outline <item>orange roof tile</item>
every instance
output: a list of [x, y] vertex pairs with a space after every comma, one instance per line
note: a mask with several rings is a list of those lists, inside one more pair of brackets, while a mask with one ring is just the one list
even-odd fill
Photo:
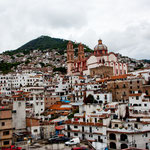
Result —
[[[50, 105], [49, 109], [56, 110], [71, 110], [73, 108], [69, 107], [60, 107], [64, 104], [55, 104], [51, 106]], [[65, 105], [67, 105], [66, 103]], [[68, 106], [70, 106], [69, 104]]]
[[132, 94], [129, 94], [129, 96], [141, 96], [143, 94], [141, 93], [136, 93]]
[[85, 80], [85, 78], [80, 76], [79, 75], [79, 79], [81, 79]]
[[65, 126], [61, 125], [62, 126], [56, 126], [55, 129], [57, 130], [61, 130], [65, 129]]

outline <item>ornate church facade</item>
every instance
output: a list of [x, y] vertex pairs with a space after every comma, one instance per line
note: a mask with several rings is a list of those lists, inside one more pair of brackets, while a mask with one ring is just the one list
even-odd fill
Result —
[[[128, 68], [126, 63], [119, 62], [117, 58], [117, 54], [116, 54], [112, 52], [108, 52], [107, 47], [106, 45], [102, 44], [102, 40], [99, 40], [97, 45], [94, 48], [94, 53], [89, 56], [90, 57], [85, 57], [84, 48], [84, 46], [80, 43], [78, 47], [78, 56], [76, 59], [74, 56], [74, 50], [73, 45], [69, 40], [67, 47], [67, 71], [68, 75], [91, 75], [91, 71], [95, 68], [95, 71], [97, 67], [97, 69], [101, 70], [101, 67], [105, 68], [109, 69], [108, 68], [112, 69], [112, 75], [120, 75], [127, 74], [127, 72]], [[107, 76], [102, 76], [105, 77]], [[104, 68], [103, 70], [105, 70]], [[94, 72], [93, 73], [94, 75]]]

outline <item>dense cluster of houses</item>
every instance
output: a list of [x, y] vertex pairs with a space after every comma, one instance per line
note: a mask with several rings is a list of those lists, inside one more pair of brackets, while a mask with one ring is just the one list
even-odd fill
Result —
[[[149, 144], [150, 130], [149, 131], [150, 121], [150, 86], [149, 82], [150, 78], [150, 70], [141, 71], [123, 75], [115, 76], [108, 78], [99, 79], [99, 77], [83, 76], [80, 75], [68, 76], [57, 74], [53, 76], [48, 76], [44, 74], [36, 74], [31, 70], [27, 70], [22, 73], [0, 75], [0, 83], [1, 87], [0, 92], [0, 112], [1, 140], [0, 142], [1, 146], [10, 146], [14, 142], [18, 142], [26, 139], [30, 140], [47, 139], [52, 135], [57, 134], [64, 134], [69, 137], [79, 137], [83, 140], [85, 139], [92, 142], [98, 142], [107, 144], [108, 148], [113, 149], [121, 149], [131, 147], [144, 148], [148, 148]], [[144, 138], [143, 142], [139, 141]]]
[[[23, 141], [31, 142], [40, 139], [47, 139], [52, 135], [65, 135], [70, 138], [74, 137], [78, 137], [82, 140], [104, 144], [110, 149], [120, 149], [133, 148], [150, 149], [150, 143], [149, 141], [150, 137], [150, 69], [140, 70], [131, 73], [125, 74], [123, 72], [127, 73], [126, 68], [122, 68], [122, 70], [114, 68], [109, 76], [106, 75], [105, 69], [99, 69], [103, 67], [112, 69], [101, 61], [96, 63], [94, 67], [98, 67], [99, 71], [92, 74], [94, 68], [89, 68], [89, 74], [85, 75], [84, 69], [80, 66], [70, 69], [68, 73], [72, 75], [63, 75], [59, 73], [52, 74], [35, 72], [34, 68], [27, 68], [19, 72], [0, 75], [0, 147], [8, 147], [13, 144]], [[92, 58], [97, 57], [102, 57], [101, 52], [98, 52], [100, 45], [98, 45], [99, 47], [95, 49], [96, 56], [91, 55]], [[68, 61], [70, 67], [79, 63], [81, 65], [84, 61], [78, 62], [79, 61], [72, 62]], [[105, 47], [104, 55], [112, 55], [107, 53], [107, 48]], [[117, 64], [111, 60], [115, 65]], [[114, 53], [113, 56], [116, 58]], [[116, 63], [120, 65], [119, 62]]]

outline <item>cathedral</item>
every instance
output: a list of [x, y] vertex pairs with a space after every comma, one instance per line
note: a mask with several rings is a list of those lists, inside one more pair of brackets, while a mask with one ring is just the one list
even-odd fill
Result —
[[120, 75], [127, 74], [127, 64], [125, 63], [119, 62], [117, 58], [117, 54], [116, 54], [112, 52], [108, 52], [107, 47], [107, 46], [102, 43], [102, 40], [98, 40], [98, 44], [94, 47], [94, 51], [89, 57], [85, 57], [84, 48], [84, 46], [80, 43], [78, 47], [78, 56], [76, 59], [74, 56], [74, 50], [73, 45], [69, 40], [67, 47], [67, 74], [70, 75], [92, 75], [92, 76], [96, 75], [101, 77], [102, 78], [107, 77], [113, 75]]

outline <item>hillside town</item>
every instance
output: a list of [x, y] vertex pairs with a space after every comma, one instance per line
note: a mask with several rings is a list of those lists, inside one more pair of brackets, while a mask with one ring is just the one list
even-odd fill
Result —
[[[87, 149], [100, 150], [108, 150], [132, 149], [143, 150], [150, 149], [150, 65], [139, 60], [132, 59], [113, 52], [109, 52], [107, 46], [105, 46], [100, 38], [97, 44], [94, 48], [93, 52], [86, 54], [84, 51], [84, 46], [80, 43], [77, 49], [79, 51], [75, 55], [75, 50], [71, 41], [70, 40], [63, 55], [59, 54], [57, 50], [44, 50], [46, 51], [34, 50], [27, 55], [21, 53], [12, 55], [0, 54], [0, 61], [9, 63], [22, 62], [15, 67], [13, 67], [11, 72], [5, 73], [1, 72], [0, 77], [0, 148], [5, 150], [10, 148], [12, 146], [28, 149], [36, 143], [40, 148], [40, 142], [49, 145], [56, 141], [50, 141], [50, 138], [56, 136], [60, 137], [62, 136], [69, 139], [78, 138], [83, 142], [87, 144]], [[65, 71], [54, 70], [54, 68], [61, 68], [68, 71]], [[142, 68], [137, 68], [142, 65]], [[73, 147], [67, 147], [70, 149]]]

